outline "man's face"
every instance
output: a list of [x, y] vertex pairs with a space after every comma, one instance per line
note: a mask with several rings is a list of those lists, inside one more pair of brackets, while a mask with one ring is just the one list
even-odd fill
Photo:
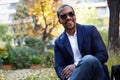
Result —
[[76, 22], [76, 17], [74, 12], [72, 8], [68, 6], [65, 7], [60, 11], [59, 16], [59, 22], [63, 25], [66, 30], [71, 30], [75, 28]]

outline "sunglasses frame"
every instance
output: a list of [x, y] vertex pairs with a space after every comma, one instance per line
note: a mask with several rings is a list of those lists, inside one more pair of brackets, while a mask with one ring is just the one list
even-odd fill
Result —
[[74, 11], [71, 11], [66, 14], [59, 15], [59, 16], [62, 20], [66, 20], [67, 16], [71, 17], [75, 16], [75, 15]]

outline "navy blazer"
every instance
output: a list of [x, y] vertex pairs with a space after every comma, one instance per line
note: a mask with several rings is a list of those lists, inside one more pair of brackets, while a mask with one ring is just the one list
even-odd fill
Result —
[[[80, 52], [82, 56], [82, 57], [86, 55], [90, 54], [96, 57], [98, 58], [96, 59], [100, 59], [99, 60], [103, 65], [106, 61], [107, 63], [108, 57], [108, 55], [107, 50], [99, 33], [95, 27], [91, 25], [84, 25], [76, 24], [77, 36], [78, 47]], [[66, 66], [74, 63], [73, 54], [73, 52], [69, 41], [67, 35], [65, 31], [55, 40], [54, 51], [54, 60], [55, 58], [54, 67], [56, 72], [58, 76], [61, 80], [65, 80], [62, 77], [61, 71], [62, 73], [62, 71]]]

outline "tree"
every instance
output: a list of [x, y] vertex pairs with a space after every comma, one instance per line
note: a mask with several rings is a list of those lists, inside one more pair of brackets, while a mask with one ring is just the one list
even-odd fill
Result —
[[31, 19], [29, 14], [28, 13], [26, 6], [26, 3], [29, 1], [25, 0], [20, 0], [16, 7], [16, 13], [10, 16], [14, 17], [13, 18], [13, 23], [12, 27], [14, 31], [14, 35], [16, 35], [12, 38], [14, 38], [14, 42], [18, 44], [18, 45], [22, 45], [26, 43], [24, 43], [25, 37], [26, 36], [28, 35], [32, 33], [29, 31], [29, 34], [27, 34], [27, 30], [25, 29], [33, 27], [32, 26], [32, 20], [29, 19]]
[[[5, 41], [9, 40], [9, 41], [10, 43], [11, 38], [13, 35], [12, 30], [11, 32], [11, 27], [7, 25], [0, 24], [0, 40]], [[10, 39], [9, 39], [9, 38], [10, 38]]]
[[60, 3], [53, 0], [34, 0], [36, 1], [32, 1], [27, 4], [30, 6], [30, 3], [32, 3], [31, 7], [29, 7], [29, 14], [34, 17], [35, 23], [35, 27], [39, 33], [39, 35], [43, 35], [41, 37], [43, 41], [47, 42], [51, 39], [53, 35], [52, 34], [53, 28], [54, 30], [57, 26], [55, 25], [58, 25], [58, 19], [57, 21], [56, 11]]
[[17, 5], [16, 10], [16, 14], [14, 14], [14, 19], [18, 18], [22, 18], [23, 19], [28, 16], [29, 16], [27, 10], [26, 11], [25, 1], [24, 0], [20, 0], [20, 1]]
[[108, 0], [108, 4], [110, 12], [109, 26], [109, 38], [108, 36], [109, 44], [109, 49], [111, 49], [117, 52], [118, 49], [119, 51], [120, 47], [120, 43], [119, 32], [119, 20], [120, 6], [120, 0]]

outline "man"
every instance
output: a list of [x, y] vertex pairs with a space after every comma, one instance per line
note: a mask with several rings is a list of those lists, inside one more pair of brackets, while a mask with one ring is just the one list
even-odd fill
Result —
[[54, 54], [55, 70], [58, 76], [61, 80], [109, 80], [105, 73], [107, 72], [107, 68], [104, 65], [105, 61], [106, 63], [108, 59], [108, 56], [106, 48], [99, 33], [95, 27], [91, 25], [83, 25], [76, 23], [76, 18], [75, 13], [73, 8], [69, 5], [63, 4], [65, 5], [60, 6], [57, 11], [57, 15], [60, 23], [64, 26], [65, 31], [56, 39], [54, 49]]

